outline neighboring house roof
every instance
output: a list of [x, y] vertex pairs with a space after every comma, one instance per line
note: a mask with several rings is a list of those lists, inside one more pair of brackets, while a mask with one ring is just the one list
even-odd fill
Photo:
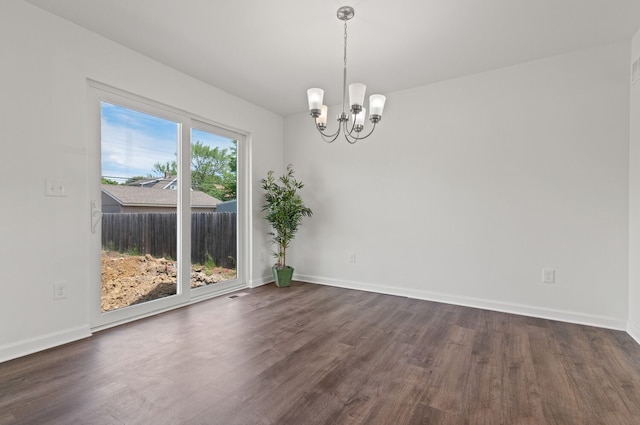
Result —
[[[123, 206], [142, 206], [165, 207], [175, 207], [177, 202], [177, 190], [167, 190], [159, 188], [118, 185], [103, 185], [101, 190], [111, 197]], [[214, 207], [222, 201], [203, 192], [197, 191], [191, 191], [191, 203], [192, 207], [206, 208], [207, 207]]]
[[237, 200], [233, 200], [225, 201], [218, 204], [216, 208], [216, 212], [237, 212]]
[[172, 189], [176, 189], [177, 185], [177, 176], [164, 175], [166, 176], [162, 178], [156, 178], [140, 180], [135, 181], [127, 184], [127, 186], [142, 187], [149, 188]]

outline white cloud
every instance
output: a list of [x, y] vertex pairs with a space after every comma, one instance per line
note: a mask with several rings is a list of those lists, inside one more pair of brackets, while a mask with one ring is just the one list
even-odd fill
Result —
[[148, 134], [142, 130], [126, 127], [126, 123], [112, 123], [102, 120], [102, 176], [119, 177], [124, 178], [151, 174], [155, 163], [164, 163], [177, 160], [175, 154], [177, 149], [176, 132], [167, 134], [160, 138], [158, 134]]

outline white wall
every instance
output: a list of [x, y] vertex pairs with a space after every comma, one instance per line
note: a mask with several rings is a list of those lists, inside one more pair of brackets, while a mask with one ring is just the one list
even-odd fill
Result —
[[[640, 80], [631, 86], [630, 119], [630, 194], [629, 198], [630, 212], [629, 224], [630, 228], [629, 276], [629, 319], [627, 331], [640, 343], [640, 221]], [[631, 64], [640, 57], [640, 31], [633, 38], [632, 45]]]
[[[633, 176], [640, 173], [638, 105], [638, 85], [634, 86], [632, 127], [630, 253], [628, 247], [627, 211], [629, 115], [628, 67], [630, 45], [623, 43], [592, 49], [388, 95], [388, 108], [377, 132], [369, 139], [351, 147], [343, 141], [326, 146], [317, 136], [307, 113], [287, 117], [283, 136], [282, 118], [198, 81], [18, 0], [0, 1], [0, 130], [4, 184], [0, 186], [0, 324], [0, 361], [88, 335], [89, 237], [88, 156], [86, 82], [87, 77], [251, 133], [251, 181], [255, 190], [259, 178], [291, 161], [306, 185], [305, 196], [316, 215], [304, 224], [290, 255], [299, 279], [622, 328], [627, 321], [627, 258], [631, 254], [629, 327], [640, 333], [640, 270], [633, 261], [640, 247], [639, 193]], [[250, 285], [268, 280], [270, 259], [260, 212], [261, 192], [253, 191]], [[66, 179], [68, 198], [44, 197], [44, 179], [49, 177]], [[61, 301], [52, 300], [52, 282], [61, 279], [68, 283], [69, 297]], [[540, 284], [541, 268], [557, 269], [556, 285]], [[356, 252], [357, 263], [348, 264], [349, 252]], [[635, 58], [640, 44], [637, 35], [633, 44]]]
[[[617, 43], [387, 95], [385, 116], [372, 137], [353, 146], [339, 140], [328, 146], [314, 132], [312, 118], [303, 113], [285, 118], [285, 162], [293, 162], [299, 178], [306, 183], [305, 197], [315, 214], [304, 225], [289, 254], [298, 278], [323, 283], [625, 329], [627, 316], [629, 90], [628, 85], [629, 43]], [[556, 284], [541, 283], [542, 268], [556, 269]], [[348, 253], [356, 252], [356, 264], [348, 264]]]
[[[269, 169], [282, 168], [283, 121], [281, 117], [205, 84], [18, 0], [3, 0], [0, 4], [0, 129], [3, 183], [0, 188], [0, 280], [2, 287], [0, 304], [0, 361], [88, 335], [89, 331], [88, 297], [89, 293], [88, 264], [90, 260], [87, 248], [90, 239], [88, 180], [96, 172], [88, 169], [88, 145], [95, 142], [87, 137], [87, 94], [86, 79], [90, 78], [250, 133], [251, 147], [251, 183]], [[249, 284], [260, 284], [268, 274], [269, 258], [261, 259], [266, 246], [263, 221], [254, 207], [251, 244], [254, 267], [250, 271]], [[44, 178], [66, 179], [68, 198], [53, 198], [44, 196]], [[53, 281], [64, 280], [68, 288], [68, 299], [53, 301]], [[260, 203], [260, 193], [253, 192], [253, 203]]]

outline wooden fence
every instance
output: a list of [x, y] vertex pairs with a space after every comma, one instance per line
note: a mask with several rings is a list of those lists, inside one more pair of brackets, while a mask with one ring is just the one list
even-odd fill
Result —
[[[177, 213], [104, 213], [102, 219], [102, 245], [104, 249], [115, 250], [122, 252], [137, 253], [142, 255], [149, 254], [155, 257], [177, 258]], [[237, 256], [237, 226], [236, 213], [226, 212], [208, 213], [194, 212], [191, 218], [191, 262], [203, 264], [209, 256], [217, 265], [228, 268], [234, 268]]]

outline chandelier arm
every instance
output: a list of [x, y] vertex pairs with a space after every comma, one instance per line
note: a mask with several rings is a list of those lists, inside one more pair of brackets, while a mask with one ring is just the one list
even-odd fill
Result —
[[325, 136], [325, 135], [321, 133], [321, 139], [326, 143], [333, 143], [338, 138], [339, 134], [337, 134], [332, 137]]
[[342, 124], [343, 124], [344, 137], [347, 142], [351, 144], [355, 144], [358, 140], [357, 137], [356, 137], [352, 135], [353, 129], [350, 131], [347, 130], [347, 122], [343, 122]]
[[[362, 140], [368, 138], [374, 131], [376, 127], [376, 123], [373, 123], [373, 126], [369, 132], [365, 135], [361, 137], [360, 137], [358, 132], [356, 136], [354, 136], [352, 132], [345, 132], [345, 137], [349, 143], [353, 144], [360, 140]], [[354, 140], [353, 141], [352, 143], [349, 139], [349, 137]]]
[[354, 130], [356, 127], [356, 123], [355, 116], [353, 116], [351, 128], [352, 129], [348, 130], [348, 125], [346, 121], [344, 123], [344, 131], [350, 135], [354, 132]]
[[325, 133], [325, 132], [320, 129], [321, 128], [316, 127], [316, 128], [321, 135], [328, 138], [333, 138], [333, 137], [338, 135], [339, 134], [339, 130], [337, 130], [332, 134]]
[[345, 132], [344, 135], [345, 140], [350, 144], [356, 144], [359, 139], [350, 135], [349, 133]]
[[316, 124], [316, 128], [320, 134], [322, 139], [327, 143], [331, 143], [335, 141], [338, 137], [340, 132], [340, 128], [338, 125], [338, 129], [332, 134], [328, 134], [324, 133]]

